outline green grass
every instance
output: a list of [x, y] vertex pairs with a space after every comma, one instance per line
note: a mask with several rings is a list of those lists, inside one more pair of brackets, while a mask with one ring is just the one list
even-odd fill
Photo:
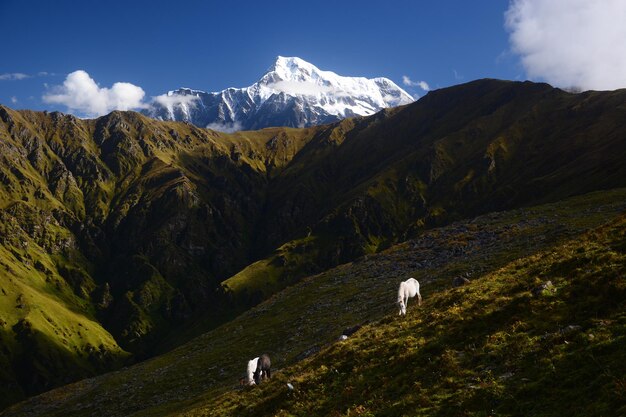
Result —
[[[113, 337], [96, 319], [84, 300], [76, 296], [72, 290], [56, 272], [48, 275], [25, 266], [24, 262], [16, 262], [3, 246], [0, 250], [0, 256], [3, 266], [0, 270], [0, 330], [3, 348], [0, 354], [0, 365], [3, 369], [0, 406], [5, 406], [53, 386], [90, 376], [102, 371], [119, 367], [130, 354], [121, 349]], [[38, 256], [31, 246], [31, 255], [41, 265], [54, 265], [49, 258]]]
[[259, 302], [293, 283], [307, 273], [307, 269], [313, 269], [312, 265], [319, 254], [318, 249], [322, 238], [310, 236], [305, 238], [293, 240], [281, 246], [269, 257], [253, 263], [226, 280], [222, 282], [222, 286], [234, 297], [238, 304], [249, 306], [253, 301]]
[[[613, 367], [615, 344], [622, 342], [623, 320], [619, 314], [622, 284], [618, 277], [622, 274], [623, 234], [619, 243], [621, 222], [580, 239], [583, 232], [617, 216], [624, 209], [625, 189], [580, 196], [560, 203], [492, 214], [427, 232], [417, 238], [306, 279], [281, 291], [250, 311], [172, 351], [120, 371], [54, 390], [5, 412], [6, 416], [155, 415], [303, 415], [308, 408], [315, 415], [368, 415], [415, 415], [418, 411], [424, 415], [479, 415], [486, 406], [517, 416], [513, 398], [524, 398], [518, 409], [529, 410], [528, 398], [541, 397], [541, 390], [561, 380], [560, 368], [574, 360], [569, 349], [580, 347], [588, 328], [595, 338], [591, 350], [605, 372], [613, 372], [619, 385], [621, 367]], [[246, 360], [267, 351], [273, 358], [276, 380], [260, 388], [237, 390], [237, 380], [244, 372]], [[410, 303], [407, 320], [396, 319], [395, 294], [398, 281], [412, 275], [422, 282], [423, 307]], [[549, 279], [558, 287], [555, 297], [532, 298], [529, 291], [540, 282]], [[450, 281], [457, 274], [472, 271], [471, 286], [451, 290]], [[334, 343], [343, 329], [358, 323], [366, 326], [346, 342]], [[583, 326], [566, 345], [558, 334], [569, 325]], [[584, 284], [597, 274], [601, 277], [590, 293], [581, 292]], [[601, 373], [595, 396], [609, 388]], [[546, 400], [536, 409], [551, 416]], [[297, 387], [291, 395], [284, 389], [288, 380]], [[322, 348], [321, 354], [302, 360], [306, 355]], [[540, 385], [521, 384], [523, 377]], [[567, 391], [557, 386], [556, 396]], [[584, 375], [595, 375], [591, 366]]]
[[97, 319], [95, 309], [89, 301], [89, 294], [96, 285], [89, 274], [93, 268], [76, 248], [71, 232], [59, 224], [50, 213], [33, 207], [27, 203], [15, 203], [3, 213], [0, 228], [3, 243], [0, 247], [0, 336], [2, 340], [0, 352], [0, 408], [45, 390], [121, 366], [129, 356]]
[[[179, 414], [189, 416], [305, 416], [316, 415], [339, 416], [487, 416], [491, 415], [580, 416], [624, 415], [626, 411], [626, 248], [626, 215], [608, 225], [552, 249], [514, 261], [473, 281], [470, 285], [456, 289], [449, 288], [430, 295], [421, 308], [412, 307], [406, 320], [391, 314], [365, 327], [346, 341], [328, 347], [318, 354], [280, 372], [271, 382], [255, 388], [229, 392], [217, 397], [200, 400]], [[530, 290], [549, 278], [558, 289], [554, 295], [533, 297]], [[294, 392], [287, 389], [287, 381], [295, 387]]]

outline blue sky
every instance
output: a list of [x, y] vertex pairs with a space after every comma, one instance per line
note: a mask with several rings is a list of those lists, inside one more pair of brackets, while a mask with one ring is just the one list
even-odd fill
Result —
[[[549, 61], [554, 54], [549, 48], [558, 49], [563, 42], [570, 42], [567, 23], [560, 24], [561, 11], [576, 3], [595, 4], [607, 13], [581, 18], [600, 22], [593, 28], [612, 25], [611, 17], [617, 10], [616, 25], [626, 13], [622, 0], [531, 0], [421, 1], [324, 1], [306, 2], [284, 1], [267, 2], [229, 1], [135, 1], [129, 0], [53, 1], [0, 0], [0, 38], [4, 41], [0, 65], [0, 103], [16, 108], [66, 110], [63, 106], [44, 103], [42, 97], [74, 71], [83, 69], [101, 87], [110, 88], [115, 82], [126, 82], [142, 88], [146, 99], [183, 86], [209, 91], [250, 85], [261, 76], [277, 56], [298, 56], [323, 69], [350, 76], [387, 76], [412, 94], [426, 94], [420, 87], [403, 85], [403, 75], [415, 81], [425, 81], [433, 89], [481, 78], [548, 80], [558, 85], [558, 78], [551, 78], [550, 71], [560, 74]], [[553, 26], [556, 19], [555, 33], [548, 40], [536, 39], [537, 25]], [[505, 12], [514, 6], [518, 8], [513, 24], [505, 28]], [[588, 87], [574, 78], [560, 83], [566, 85]], [[575, 15], [571, 17], [580, 26], [581, 16]], [[626, 57], [622, 45], [617, 55]], [[623, 32], [611, 35], [621, 39]]]

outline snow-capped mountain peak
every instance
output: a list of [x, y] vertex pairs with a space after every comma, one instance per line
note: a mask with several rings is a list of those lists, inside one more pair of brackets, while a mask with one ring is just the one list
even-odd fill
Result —
[[281, 80], [290, 81], [308, 81], [315, 78], [315, 76], [319, 74], [320, 70], [313, 65], [297, 57], [286, 57], [278, 56], [272, 66], [268, 70], [265, 76], [259, 81], [262, 82], [267, 76], [274, 76]]
[[151, 107], [145, 113], [153, 117], [164, 120], [185, 120], [202, 127], [228, 131], [243, 129], [256, 129], [271, 126], [285, 126], [300, 127], [332, 122], [346, 117], [370, 115], [384, 108], [406, 104], [413, 101], [412, 97], [390, 80], [385, 78], [343, 77], [331, 71], [324, 71], [298, 57], [279, 57], [257, 83], [245, 88], [231, 88], [215, 93], [207, 93], [202, 91], [184, 88], [156, 97]]

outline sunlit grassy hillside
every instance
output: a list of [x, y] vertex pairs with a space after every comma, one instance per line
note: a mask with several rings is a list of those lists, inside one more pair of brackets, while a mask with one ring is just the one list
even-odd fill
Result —
[[[390, 314], [365, 326], [348, 340], [328, 346], [315, 355], [285, 369], [263, 386], [231, 391], [215, 398], [206, 396], [184, 409], [184, 416], [451, 416], [626, 416], [626, 228], [626, 217], [622, 216], [608, 224], [547, 250], [513, 261], [478, 276], [467, 286], [430, 292], [422, 308], [411, 307], [407, 319]], [[541, 292], [532, 291], [549, 280], [555, 286]]]

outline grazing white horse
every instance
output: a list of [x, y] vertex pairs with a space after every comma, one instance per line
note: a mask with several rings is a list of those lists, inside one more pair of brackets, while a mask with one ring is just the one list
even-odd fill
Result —
[[250, 385], [255, 385], [254, 373], [256, 372], [259, 359], [259, 357], [254, 358], [248, 361], [247, 370], [247, 384]]
[[408, 299], [416, 296], [417, 294], [418, 300], [418, 305], [421, 305], [422, 299], [419, 289], [420, 287], [419, 282], [414, 278], [409, 278], [408, 280], [401, 282], [398, 291], [397, 303], [398, 303], [400, 309], [399, 311], [399, 315], [406, 315], [406, 311]]

